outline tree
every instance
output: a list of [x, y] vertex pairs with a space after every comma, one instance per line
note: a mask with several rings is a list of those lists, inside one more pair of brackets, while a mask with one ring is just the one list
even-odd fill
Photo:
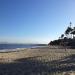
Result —
[[71, 26], [67, 28], [65, 32], [65, 34], [69, 39], [68, 35], [70, 35], [70, 34], [73, 29], [72, 30]]
[[74, 35], [73, 36], [74, 39], [75, 32], [75, 28], [74, 26], [70, 34]]
[[62, 40], [64, 38], [64, 34], [62, 34], [61, 37]]

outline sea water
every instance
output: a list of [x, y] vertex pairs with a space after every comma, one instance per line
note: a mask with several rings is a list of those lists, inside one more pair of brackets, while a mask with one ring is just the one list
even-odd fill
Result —
[[45, 44], [0, 44], [0, 52], [11, 51], [13, 51], [26, 48], [35, 48], [41, 46], [45, 46]]

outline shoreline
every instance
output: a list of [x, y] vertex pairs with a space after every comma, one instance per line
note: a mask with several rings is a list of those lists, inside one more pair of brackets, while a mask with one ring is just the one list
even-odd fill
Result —
[[[12, 50], [8, 51], [0, 52], [0, 63], [8, 63], [15, 62], [13, 61], [19, 59], [23, 58], [27, 58], [32, 57], [41, 56], [42, 53], [44, 55], [46, 50], [44, 50], [48, 48], [45, 46], [42, 47], [38, 47], [34, 48], [36, 47], [28, 48], [19, 48], [16, 50], [10, 51]], [[45, 47], [46, 47], [46, 48], [45, 49]], [[44, 51], [44, 52], [43, 53], [43, 51]]]
[[49, 47], [47, 46], [38, 46], [34, 47], [26, 48], [21, 48], [9, 49], [0, 49], [0, 53], [5, 53], [12, 52], [23, 51], [21, 50], [32, 49], [38, 48]]
[[10, 64], [11, 60], [13, 61], [17, 59], [26, 58], [35, 57], [33, 58], [38, 57], [42, 57], [42, 58], [46, 56], [48, 57], [52, 57], [53, 59], [57, 58], [56, 60], [58, 60], [58, 58], [56, 57], [63, 58], [66, 54], [66, 56], [73, 55], [75, 54], [75, 50], [73, 49], [67, 49], [65, 52], [65, 49], [54, 49], [50, 48], [47, 46], [43, 47], [33, 48], [20, 48], [22, 49], [18, 48], [17, 50], [10, 51], [12, 50], [8, 51], [0, 52], [0, 64], [1, 62], [6, 63], [4, 62], [8, 63], [9, 62]]
[[[9, 72], [10, 74], [14, 72], [15, 74], [16, 72], [19, 73], [19, 69], [21, 73], [27, 73], [28, 71], [29, 75], [31, 75], [31, 73], [34, 73], [33, 71], [39, 72], [37, 71], [41, 68], [40, 72], [45, 71], [44, 68], [47, 70], [48, 70], [55, 68], [56, 70], [56, 67], [58, 71], [61, 71], [57, 68], [59, 67], [60, 68], [64, 68], [65, 66], [65, 70], [62, 69], [61, 74], [63, 71], [63, 73], [67, 72], [65, 71], [67, 67], [75, 66], [75, 64], [73, 61], [72, 63], [70, 62], [68, 65], [67, 61], [71, 61], [74, 60], [75, 58], [75, 50], [73, 49], [67, 49], [67, 51], [64, 50], [66, 49], [52, 49], [47, 46], [39, 48], [32, 48], [22, 49], [24, 50], [19, 49], [18, 51], [8, 52], [6, 52], [0, 53], [0, 69], [2, 73], [2, 70], [4, 74], [5, 73], [8, 75]], [[25, 75], [23, 74], [16, 74], [19, 75]], [[61, 63], [61, 64], [58, 63], [62, 62]], [[49, 71], [51, 72], [53, 70]], [[35, 69], [36, 67], [36, 71]], [[13, 75], [15, 75], [14, 73]], [[37, 74], [33, 74], [35, 75]]]

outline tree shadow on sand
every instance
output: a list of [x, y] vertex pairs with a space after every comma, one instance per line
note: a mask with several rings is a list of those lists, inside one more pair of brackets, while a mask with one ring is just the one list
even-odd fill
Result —
[[[12, 63], [1, 63], [0, 66], [0, 75], [60, 75], [58, 74], [56, 73], [60, 73], [67, 71], [72, 71], [70, 70], [75, 71], [75, 55], [71, 55], [66, 57], [65, 57], [59, 60], [48, 61], [44, 61], [41, 59], [41, 57], [35, 56], [37, 57], [32, 57], [24, 58], [16, 60]], [[41, 60], [37, 60], [37, 58], [40, 58], [40, 59]], [[61, 75], [63, 74], [59, 74]]]

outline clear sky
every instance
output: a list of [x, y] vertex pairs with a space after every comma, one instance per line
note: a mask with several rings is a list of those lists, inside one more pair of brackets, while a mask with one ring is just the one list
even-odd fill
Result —
[[75, 23], [75, 0], [0, 0], [0, 42], [4, 42], [17, 43], [47, 43], [51, 40], [56, 39], [62, 34], [69, 24], [70, 20], [74, 25]]

